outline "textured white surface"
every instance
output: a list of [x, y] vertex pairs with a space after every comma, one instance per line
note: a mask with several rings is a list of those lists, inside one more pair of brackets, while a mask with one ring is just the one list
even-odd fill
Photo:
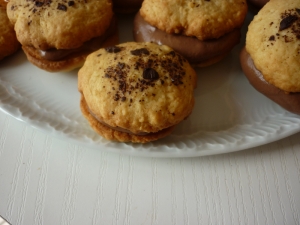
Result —
[[[121, 144], [110, 142], [99, 136], [92, 130], [80, 112], [79, 105], [80, 96], [77, 89], [77, 71], [66, 73], [48, 73], [37, 68], [28, 62], [22, 52], [0, 62], [0, 109], [23, 121], [60, 138], [67, 138], [75, 144], [82, 144], [87, 147], [104, 148], [109, 151], [118, 152], [141, 156], [170, 157], [183, 157], [208, 155], [236, 151], [268, 143], [283, 138], [300, 131], [300, 116], [288, 112], [257, 92], [248, 82], [241, 70], [239, 60], [239, 53], [244, 44], [246, 28], [245, 24], [240, 45], [235, 48], [224, 60], [217, 64], [207, 68], [197, 69], [198, 79], [197, 88], [195, 92], [196, 106], [189, 118], [178, 125], [171, 135], [159, 141], [145, 145], [131, 144]], [[132, 40], [131, 34], [133, 16], [124, 16], [119, 18], [120, 36], [121, 42]], [[247, 23], [251, 20], [252, 16], [249, 12]]]
[[118, 154], [88, 148], [61, 140], [33, 128], [28, 125], [0, 112], [0, 215], [15, 225], [20, 224], [127, 224], [230, 224], [270, 224], [287, 225], [300, 224], [300, 133], [270, 144], [238, 152], [204, 157], [174, 159], [162, 158], [144, 158]]

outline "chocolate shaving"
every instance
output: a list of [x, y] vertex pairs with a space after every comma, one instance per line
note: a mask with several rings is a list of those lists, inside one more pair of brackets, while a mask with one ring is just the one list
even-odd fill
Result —
[[157, 71], [152, 68], [146, 68], [145, 70], [144, 68], [143, 74], [143, 78], [149, 80], [155, 80], [159, 79], [159, 75]]
[[275, 40], [275, 36], [273, 35], [269, 37], [269, 41], [274, 41]]
[[138, 49], [130, 51], [131, 54], [137, 56], [139, 56], [143, 54], [145, 55], [149, 55], [150, 54], [148, 50], [145, 48], [140, 48], [142, 49]]
[[64, 5], [60, 3], [58, 3], [58, 7], [57, 8], [58, 10], [67, 11], [67, 7]]
[[68, 6], [72, 6], [76, 3], [73, 1], [69, 1], [68, 4]]
[[291, 27], [291, 25], [299, 18], [295, 15], [289, 15], [283, 19], [280, 23], [280, 26], [279, 31], [285, 30], [286, 29], [290, 27]]
[[121, 51], [122, 49], [119, 47], [115, 46], [111, 46], [104, 49], [106, 50], [106, 51], [110, 53], [116, 53]]
[[35, 6], [40, 7], [42, 7], [44, 4], [44, 2], [36, 1], [35, 2]]
[[[139, 92], [143, 92], [147, 89], [156, 85], [165, 85], [166, 81], [168, 80], [172, 81], [168, 85], [183, 85], [183, 77], [185, 76], [185, 72], [183, 68], [183, 64], [186, 60], [181, 56], [173, 51], [169, 52], [163, 59], [159, 59], [158, 54], [151, 54], [151, 51], [143, 48], [131, 50], [135, 54], [144, 54], [149, 52], [149, 55], [146, 57], [138, 56], [134, 65], [131, 67], [127, 64], [121, 61], [117, 62], [113, 65], [106, 68], [102, 77], [106, 79], [111, 79], [111, 83], [117, 82], [116, 86], [112, 87], [113, 92], [112, 97], [114, 101], [118, 101], [123, 102], [128, 101], [128, 104], [132, 103], [133, 99], [128, 96], [133, 96]], [[123, 47], [113, 46], [105, 49], [111, 53], [120, 51], [124, 49]], [[140, 77], [132, 77], [132, 78], [128, 76], [131, 70], [140, 70]], [[163, 77], [159, 75], [158, 70], [167, 75]], [[139, 100], [140, 103], [144, 102], [144, 100]], [[122, 60], [122, 56], [121, 58], [118, 60]]]

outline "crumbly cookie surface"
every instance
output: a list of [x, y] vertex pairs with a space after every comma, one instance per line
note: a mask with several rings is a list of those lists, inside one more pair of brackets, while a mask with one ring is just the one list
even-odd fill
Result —
[[142, 16], [147, 22], [161, 30], [162, 30], [168, 33], [174, 33], [197, 37], [200, 40], [205, 40], [217, 38], [233, 30], [233, 29], [241, 27], [248, 10], [246, 0], [178, 0], [144, 0], [140, 12]]
[[246, 50], [251, 56], [257, 69], [261, 71], [266, 81], [287, 92], [300, 92], [300, 1], [290, 0], [283, 1], [281, 0], [272, 0], [264, 6], [251, 23], [249, 27], [246, 39]]
[[15, 32], [13, 26], [10, 22], [7, 16], [6, 11], [6, 3], [0, 1], [0, 60], [18, 50], [20, 46], [19, 42], [17, 40]]
[[78, 88], [88, 107], [95, 117], [103, 121], [110, 126], [115, 127], [119, 127], [135, 133], [141, 132], [154, 133], [173, 126], [177, 124], [188, 116], [192, 111], [194, 104], [194, 98], [193, 93], [196, 83], [196, 73], [185, 59], [166, 46], [161, 46], [151, 43], [140, 43], [130, 42], [104, 49], [101, 49], [89, 55], [83, 67], [79, 70], [78, 79]]
[[112, 9], [112, 4], [110, 0], [30, 0], [26, 1], [22, 0], [10, 0], [8, 4], [7, 13], [10, 20], [15, 26], [17, 37], [21, 44], [27, 46], [32, 46], [38, 49], [46, 50], [51, 48], [62, 49], [69, 49], [76, 48], [82, 45], [82, 43], [100, 35], [104, 33], [109, 26], [113, 14]]

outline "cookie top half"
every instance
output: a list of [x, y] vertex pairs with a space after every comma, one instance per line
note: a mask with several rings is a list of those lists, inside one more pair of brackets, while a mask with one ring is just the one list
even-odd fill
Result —
[[17, 40], [15, 32], [13, 26], [10, 22], [7, 16], [6, 9], [6, 3], [2, 1], [0, 1], [0, 60], [5, 57], [15, 52], [20, 46], [19, 42]]
[[251, 56], [257, 69], [263, 74], [265, 80], [284, 91], [289, 92], [300, 92], [300, 1], [290, 0], [272, 0], [263, 7], [253, 20], [249, 26], [246, 38], [246, 50]]
[[78, 87], [84, 98], [90, 110], [99, 120], [103, 121], [110, 126], [123, 128], [129, 130], [134, 133], [142, 132], [153, 133], [177, 124], [188, 116], [191, 112], [194, 106], [194, 98], [193, 91], [196, 85], [196, 73], [185, 59], [170, 48], [164, 45], [160, 46], [152, 43], [141, 43], [129, 42], [97, 51], [89, 55], [84, 65], [80, 70], [78, 75]]
[[7, 11], [9, 18], [15, 26], [18, 40], [23, 44], [21, 45], [32, 46], [38, 49], [46, 50], [51, 48], [62, 49], [70, 49], [79, 47], [85, 42], [104, 33], [109, 26], [113, 14], [112, 9], [112, 4], [110, 0], [25, 0], [9, 0]]
[[144, 0], [140, 12], [141, 16], [149, 23], [153, 26], [168, 33], [182, 34], [188, 36], [194, 36], [201, 40], [205, 40], [218, 38], [234, 29], [242, 26], [248, 9], [246, 0], [171, 0]]

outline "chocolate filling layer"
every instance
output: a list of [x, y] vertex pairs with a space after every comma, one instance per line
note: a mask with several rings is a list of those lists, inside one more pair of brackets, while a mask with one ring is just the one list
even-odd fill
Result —
[[150, 133], [139, 131], [141, 132], [134, 133], [129, 130], [116, 126], [118, 127], [115, 127], [111, 126], [103, 121], [103, 120], [99, 118], [92, 112], [88, 106], [87, 107], [88, 111], [92, 117], [98, 121], [100, 123], [105, 126], [109, 127], [111, 129], [122, 132], [130, 134], [142, 136], [150, 134]]
[[134, 19], [134, 24], [133, 33], [135, 41], [140, 42], [153, 42], [159, 44], [163, 44], [169, 46], [182, 55], [191, 63], [197, 64], [202, 62], [224, 54], [229, 52], [233, 47], [239, 43], [241, 35], [239, 29], [236, 29], [229, 33], [219, 38], [205, 41], [201, 41], [194, 37], [190, 37], [182, 35], [173, 34], [169, 34], [151, 25], [143, 19], [139, 12]]
[[240, 60], [242, 68], [247, 78], [251, 84], [255, 89], [263, 94], [287, 110], [294, 113], [299, 114], [300, 114], [300, 93], [287, 93], [283, 91], [275, 86], [267, 82], [264, 78], [261, 72], [256, 68], [252, 59], [248, 52], [247, 52], [245, 48], [243, 48], [240, 54]]
[[113, 4], [114, 8], [119, 9], [136, 9], [140, 8], [143, 1], [144, 0], [113, 0]]
[[110, 25], [104, 34], [98, 37], [93, 38], [90, 40], [83, 43], [83, 45], [78, 48], [72, 49], [50, 49], [45, 51], [41, 50], [38, 50], [42, 58], [51, 61], [58, 61], [71, 57], [79, 55], [86, 53], [90, 53], [97, 50], [101, 47], [103, 42], [116, 31], [117, 27], [117, 21], [115, 17], [113, 17]]
[[269, 3], [269, 0], [248, 0], [248, 1], [258, 8], [262, 8], [268, 1]]

